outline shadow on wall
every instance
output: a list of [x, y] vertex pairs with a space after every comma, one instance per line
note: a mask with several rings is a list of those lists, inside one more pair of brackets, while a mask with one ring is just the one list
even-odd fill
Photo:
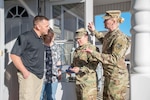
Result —
[[5, 85], [8, 89], [8, 100], [19, 100], [19, 88], [17, 87], [19, 87], [18, 83], [17, 70], [12, 62], [9, 63], [9, 55], [6, 49], [5, 52], [5, 71], [4, 76], [5, 80], [4, 78], [5, 82], [4, 80], [5, 84], [4, 82]]

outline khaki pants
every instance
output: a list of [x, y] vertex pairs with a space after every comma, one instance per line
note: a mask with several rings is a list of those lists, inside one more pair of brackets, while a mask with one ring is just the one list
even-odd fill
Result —
[[19, 100], [40, 100], [40, 97], [42, 88], [43, 80], [38, 78], [38, 77], [31, 73], [30, 74], [28, 78], [26, 79], [25, 80], [20, 72], [16, 73], [18, 74], [19, 89]]

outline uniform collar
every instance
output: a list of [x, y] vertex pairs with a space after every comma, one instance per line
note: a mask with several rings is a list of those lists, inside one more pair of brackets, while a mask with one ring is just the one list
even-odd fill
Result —
[[87, 44], [88, 45], [91, 43], [89, 42], [86, 43], [81, 46], [80, 45], [78, 49], [82, 49], [80, 50], [87, 48]]
[[118, 30], [120, 29], [118, 28], [117, 28], [111, 32], [110, 33], [109, 31], [110, 35], [115, 35]]

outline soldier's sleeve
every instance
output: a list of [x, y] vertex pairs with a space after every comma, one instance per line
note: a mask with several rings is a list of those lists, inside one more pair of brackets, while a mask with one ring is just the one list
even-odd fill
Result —
[[[87, 53], [88, 59], [88, 64], [87, 65], [80, 68], [81, 73], [82, 72], [89, 73], [92, 71], [93, 71], [93, 68], [95, 70], [99, 61], [94, 57], [92, 55], [88, 54]], [[99, 48], [93, 45], [90, 45], [89, 49], [90, 48], [94, 51], [95, 51], [99, 52]], [[92, 70], [91, 71], [91, 69], [92, 69]]]
[[86, 66], [82, 66], [84, 67], [81, 67], [79, 72], [89, 73], [89, 68]]
[[93, 35], [100, 41], [102, 41], [103, 37], [104, 39], [104, 34], [101, 32], [99, 32], [95, 30], [92, 32], [92, 36]]
[[127, 50], [128, 47], [127, 42], [128, 42], [127, 39], [122, 38], [118, 37], [116, 38], [118, 39], [114, 40], [112, 47], [112, 52], [110, 54], [106, 54], [93, 51], [92, 54], [92, 55], [98, 59], [98, 60], [104, 64], [116, 65], [118, 60], [124, 56], [125, 56], [125, 54]]
[[[71, 66], [74, 67], [80, 67], [78, 66], [74, 63], [76, 62], [74, 58], [76, 54], [77, 50], [78, 49], [76, 49], [73, 54], [73, 60], [74, 60], [72, 64], [71, 62]], [[81, 67], [80, 68], [80, 72], [87, 72], [88, 70], [89, 69], [85, 66], [83, 66]]]

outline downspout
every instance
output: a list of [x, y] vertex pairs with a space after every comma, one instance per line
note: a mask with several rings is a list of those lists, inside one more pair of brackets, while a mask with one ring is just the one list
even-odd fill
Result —
[[46, 2], [45, 0], [44, 1], [44, 6], [43, 4], [44, 8], [44, 17], [46, 14], [46, 4], [45, 6]]
[[42, 15], [46, 16], [46, 0], [38, 0], [37, 5], [38, 5], [37, 9], [38, 11], [38, 15]]
[[40, 13], [40, 0], [38, 0], [38, 6], [37, 11], [38, 9], [38, 16]]

